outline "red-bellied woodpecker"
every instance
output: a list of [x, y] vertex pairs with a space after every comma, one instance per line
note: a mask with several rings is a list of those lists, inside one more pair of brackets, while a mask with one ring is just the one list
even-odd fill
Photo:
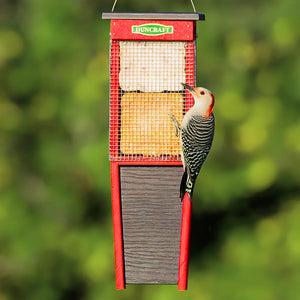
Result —
[[201, 168], [210, 150], [212, 144], [214, 133], [214, 116], [212, 112], [214, 105], [214, 96], [209, 90], [199, 87], [193, 88], [185, 84], [181, 84], [193, 95], [194, 101], [194, 105], [185, 115], [182, 121], [181, 128], [175, 117], [171, 116], [175, 126], [176, 135], [180, 135], [182, 150], [182, 157], [184, 172], [181, 182], [180, 189], [180, 196], [182, 200], [186, 192], [188, 193], [191, 199], [195, 182]]

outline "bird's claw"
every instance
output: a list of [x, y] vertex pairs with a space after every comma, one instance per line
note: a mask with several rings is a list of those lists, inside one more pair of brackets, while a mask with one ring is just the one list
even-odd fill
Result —
[[178, 136], [180, 135], [180, 130], [181, 130], [178, 122], [174, 115], [172, 115], [168, 114], [171, 119], [174, 123], [175, 131], [175, 135]]

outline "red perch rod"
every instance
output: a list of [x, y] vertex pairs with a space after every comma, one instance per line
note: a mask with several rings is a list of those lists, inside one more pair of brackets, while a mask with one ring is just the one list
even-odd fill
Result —
[[189, 255], [190, 230], [191, 226], [191, 220], [192, 200], [187, 192], [185, 194], [183, 199], [182, 208], [182, 219], [181, 226], [180, 249], [179, 260], [178, 283], [178, 290], [187, 290], [188, 269]]

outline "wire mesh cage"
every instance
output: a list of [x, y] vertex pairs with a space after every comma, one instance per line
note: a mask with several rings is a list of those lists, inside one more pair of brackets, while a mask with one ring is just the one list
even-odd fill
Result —
[[194, 82], [194, 71], [195, 41], [126, 41], [112, 40], [110, 47], [111, 76], [110, 93], [110, 160], [147, 160], [180, 161], [181, 147], [179, 139], [175, 134], [174, 125], [169, 116], [174, 115], [180, 124], [187, 107], [191, 104], [191, 100], [185, 92], [181, 83]]

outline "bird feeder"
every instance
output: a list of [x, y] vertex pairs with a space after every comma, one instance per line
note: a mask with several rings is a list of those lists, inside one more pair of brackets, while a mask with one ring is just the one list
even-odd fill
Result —
[[194, 87], [195, 80], [196, 32], [196, 21], [205, 19], [202, 13], [134, 13], [104, 12], [102, 19], [111, 19], [110, 46], [110, 117], [109, 154], [111, 165], [111, 179], [114, 237], [116, 284], [117, 289], [124, 289], [127, 284], [178, 284], [178, 289], [187, 289], [187, 276], [190, 218], [183, 210], [190, 212], [191, 204], [180, 199], [179, 194], [180, 181], [183, 173], [182, 167], [180, 139], [175, 134], [174, 125], [170, 117], [173, 114], [180, 123], [185, 113], [193, 104], [192, 96], [183, 89], [182, 82]]

